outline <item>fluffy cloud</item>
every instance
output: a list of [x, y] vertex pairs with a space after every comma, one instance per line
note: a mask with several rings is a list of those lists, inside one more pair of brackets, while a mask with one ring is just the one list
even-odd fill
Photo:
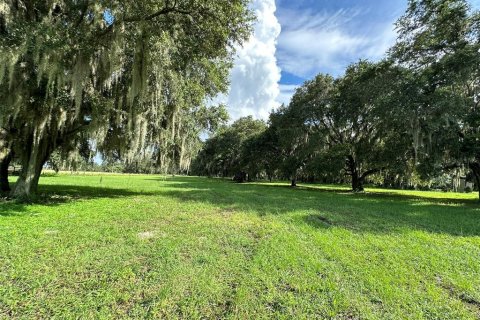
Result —
[[276, 7], [274, 0], [253, 0], [252, 7], [255, 11], [257, 18], [257, 22], [255, 26], [254, 34], [251, 38], [243, 47], [238, 49], [235, 65], [231, 72], [231, 88], [228, 97], [225, 99], [229, 108], [230, 114], [233, 120], [243, 116], [252, 115], [257, 118], [264, 119], [268, 118], [269, 112], [280, 104], [277, 100], [280, 93], [280, 89], [278, 83], [280, 79], [280, 70], [277, 65], [276, 52], [277, 39], [281, 31], [281, 27], [275, 15]]

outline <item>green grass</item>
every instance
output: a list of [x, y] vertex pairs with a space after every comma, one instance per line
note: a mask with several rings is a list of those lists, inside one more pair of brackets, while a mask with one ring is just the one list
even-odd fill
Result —
[[480, 208], [474, 195], [378, 190], [356, 195], [328, 186], [308, 186], [292, 189], [280, 184], [234, 184], [227, 181], [180, 177], [95, 175], [77, 176], [42, 177], [40, 189], [44, 193], [34, 205], [0, 201], [0, 318], [108, 319], [113, 318], [214, 318], [259, 319], [263, 318], [408, 319], [478, 319], [480, 315]]

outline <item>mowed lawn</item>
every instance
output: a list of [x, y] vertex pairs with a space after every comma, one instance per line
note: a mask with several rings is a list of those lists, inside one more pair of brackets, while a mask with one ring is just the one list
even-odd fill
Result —
[[394, 192], [379, 190], [356, 195], [330, 187], [301, 187], [295, 190], [280, 184], [235, 184], [228, 181], [204, 178], [113, 175], [59, 176], [42, 178], [40, 189], [43, 194], [35, 204], [26, 205], [0, 201], [0, 318], [110, 319], [115, 318], [209, 318], [260, 319], [264, 318], [331, 319], [478, 319], [480, 315], [480, 209], [475, 194], [468, 195], [421, 192]]

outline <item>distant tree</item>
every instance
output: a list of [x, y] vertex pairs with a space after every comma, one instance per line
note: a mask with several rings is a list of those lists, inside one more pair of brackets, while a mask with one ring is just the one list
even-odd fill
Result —
[[276, 175], [276, 173], [280, 167], [282, 159], [282, 154], [278, 143], [279, 138], [274, 127], [270, 126], [264, 131], [250, 138], [244, 142], [242, 153], [243, 154], [242, 161], [242, 165], [251, 177], [257, 177], [263, 174], [271, 181]]
[[330, 76], [321, 74], [310, 81], [305, 82], [296, 92], [290, 104], [282, 116], [289, 125], [281, 127], [289, 134], [281, 134], [283, 142], [290, 147], [290, 154], [286, 157], [284, 165], [293, 173], [300, 168], [307, 168], [325, 176], [343, 171], [351, 177], [353, 191], [362, 191], [364, 183], [367, 177], [397, 163], [400, 157], [395, 153], [390, 152], [391, 148], [397, 149], [400, 141], [395, 131], [390, 130], [389, 122], [390, 94], [393, 88], [391, 82], [395, 81], [397, 71], [387, 63], [374, 64], [362, 61], [347, 68], [345, 76], [335, 80]]
[[245, 150], [244, 143], [250, 139], [262, 133], [266, 128], [265, 122], [259, 120], [255, 120], [250, 116], [248, 117], [240, 118], [231, 125], [222, 129], [215, 135], [206, 141], [203, 147], [195, 161], [194, 170], [195, 174], [214, 176], [223, 176], [221, 177], [233, 176], [237, 173], [248, 169], [242, 160], [246, 158], [243, 152]]
[[348, 151], [345, 170], [352, 180], [352, 190], [362, 192], [365, 181], [369, 176], [386, 170], [393, 171], [405, 171], [412, 154], [405, 126], [406, 119], [402, 112], [404, 105], [403, 84], [401, 80], [405, 75], [405, 70], [392, 66], [388, 60], [377, 63], [371, 63], [363, 61], [347, 68], [345, 76], [338, 80], [338, 95], [334, 104], [333, 115], [333, 121], [340, 125], [340, 133], [337, 138]]
[[283, 106], [271, 114], [270, 119], [270, 126], [269, 130], [273, 132], [272, 136], [276, 138], [276, 147], [278, 152], [280, 162], [278, 168], [282, 176], [291, 180], [291, 186], [296, 187], [299, 174], [305, 165], [309, 154], [309, 141], [311, 132], [311, 128], [305, 124], [305, 110], [302, 105], [291, 102], [288, 106]]

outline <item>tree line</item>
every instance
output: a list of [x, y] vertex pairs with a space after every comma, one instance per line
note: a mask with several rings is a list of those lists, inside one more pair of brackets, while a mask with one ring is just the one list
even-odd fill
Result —
[[289, 178], [295, 186], [297, 179], [331, 182], [350, 182], [353, 191], [362, 191], [366, 181], [375, 179], [388, 186], [412, 186], [430, 181], [446, 172], [454, 170], [467, 175], [480, 186], [480, 13], [472, 9], [468, 2], [463, 0], [410, 0], [406, 12], [396, 23], [399, 38], [381, 62], [360, 61], [349, 66], [342, 76], [335, 78], [326, 74], [320, 74], [306, 82], [297, 89], [290, 103], [271, 113], [267, 124], [248, 118], [240, 119], [231, 126], [220, 131], [206, 142], [194, 164], [194, 172], [201, 175], [230, 176], [242, 172], [251, 179], [260, 178]]

